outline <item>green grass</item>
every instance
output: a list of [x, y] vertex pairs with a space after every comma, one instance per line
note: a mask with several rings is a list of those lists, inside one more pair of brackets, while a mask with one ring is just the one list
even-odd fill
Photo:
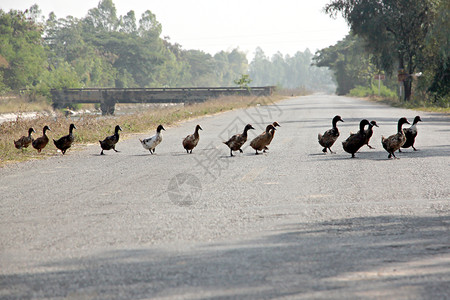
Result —
[[[266, 105], [282, 99], [282, 96], [262, 97], [241, 97], [229, 96], [194, 104], [182, 106], [172, 106], [155, 109], [151, 108], [133, 114], [118, 116], [103, 117], [88, 115], [84, 115], [75, 121], [70, 118], [66, 118], [62, 112], [56, 112], [56, 116], [41, 115], [34, 119], [24, 119], [19, 116], [15, 121], [0, 123], [0, 166], [12, 162], [17, 162], [59, 155], [51, 139], [56, 139], [67, 134], [70, 123], [74, 123], [77, 128], [74, 132], [76, 142], [68, 152], [82, 148], [84, 144], [95, 143], [113, 133], [113, 129], [118, 123], [123, 129], [123, 136], [132, 133], [136, 133], [153, 130], [160, 124], [167, 126], [186, 119], [257, 105]], [[28, 128], [33, 127], [37, 133], [33, 135], [35, 139], [42, 135], [42, 129], [47, 124], [52, 130], [46, 134], [51, 138], [49, 143], [40, 154], [31, 146], [23, 151], [16, 149], [13, 142], [23, 135], [27, 135]]]
[[410, 109], [421, 111], [429, 112], [446, 113], [450, 113], [450, 108], [447, 103], [447, 107], [436, 105], [436, 103], [414, 99], [407, 101], [403, 101], [398, 99], [397, 97], [393, 98], [373, 96], [370, 96], [365, 98], [371, 101], [387, 104], [394, 107]]

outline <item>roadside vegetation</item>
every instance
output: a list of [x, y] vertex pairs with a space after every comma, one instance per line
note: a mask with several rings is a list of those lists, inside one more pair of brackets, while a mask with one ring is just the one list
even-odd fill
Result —
[[[230, 96], [210, 100], [203, 103], [162, 107], [157, 109], [149, 108], [133, 114], [107, 117], [92, 115], [80, 115], [73, 118], [67, 117], [61, 112], [57, 112], [53, 115], [40, 115], [36, 118], [30, 119], [23, 118], [19, 115], [15, 121], [0, 123], [0, 166], [8, 163], [48, 157], [62, 154], [57, 152], [52, 140], [68, 134], [69, 123], [74, 123], [77, 128], [74, 132], [75, 138], [74, 146], [69, 150], [67, 154], [87, 144], [95, 143], [109, 135], [113, 134], [113, 127], [118, 124], [124, 129], [122, 135], [125, 139], [127, 134], [143, 132], [153, 132], [159, 124], [169, 126], [186, 119], [257, 105], [267, 105], [282, 99], [284, 96], [258, 97], [242, 97]], [[19, 150], [14, 147], [14, 141], [23, 135], [27, 135], [28, 128], [33, 127], [36, 131], [34, 138], [42, 136], [42, 129], [47, 124], [52, 130], [46, 134], [51, 138], [49, 143], [40, 154], [30, 145], [27, 149]]]
[[330, 68], [334, 74], [337, 86], [336, 91], [338, 95], [379, 98], [377, 74], [382, 76], [380, 95], [383, 101], [398, 106], [419, 109], [430, 109], [448, 112], [450, 104], [450, 20], [448, 16], [450, 9], [450, 1], [422, 0], [379, 1], [373, 0], [358, 2], [347, 0], [330, 0], [323, 10], [331, 16], [342, 15], [348, 23], [351, 29], [350, 34], [336, 44], [318, 51], [313, 59], [316, 66]]

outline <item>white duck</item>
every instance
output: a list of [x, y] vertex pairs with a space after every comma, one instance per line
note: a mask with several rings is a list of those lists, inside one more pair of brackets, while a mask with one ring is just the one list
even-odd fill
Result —
[[139, 139], [139, 140], [144, 148], [150, 151], [150, 153], [154, 154], [156, 146], [160, 144], [162, 140], [162, 135], [161, 130], [165, 130], [163, 126], [161, 125], [160, 124], [157, 128], [156, 133], [155, 135], [149, 138], [143, 140]]

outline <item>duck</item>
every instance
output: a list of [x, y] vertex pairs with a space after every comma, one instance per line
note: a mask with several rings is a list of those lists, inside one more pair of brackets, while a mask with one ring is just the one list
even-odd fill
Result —
[[[406, 142], [400, 147], [403, 148], [407, 148], [412, 147], [414, 151], [418, 151], [417, 150], [414, 146], [415, 139], [417, 135], [418, 131], [417, 130], [417, 123], [422, 121], [420, 117], [421, 116], [416, 116], [413, 121], [413, 123], [411, 127], [403, 129], [406, 139]], [[401, 149], [399, 149], [399, 152], [401, 152]]]
[[337, 122], [339, 121], [344, 122], [341, 117], [342, 116], [336, 115], [332, 120], [332, 128], [326, 131], [325, 131], [323, 135], [319, 133], [318, 136], [318, 140], [319, 144], [323, 147], [322, 152], [327, 153], [327, 148], [330, 152], [331, 153], [336, 153], [331, 150], [331, 147], [335, 142], [339, 136], [340, 135], [339, 131], [337, 127]]
[[73, 129], [77, 129], [75, 125], [74, 124], [70, 124], [69, 130], [69, 134], [64, 136], [57, 140], [54, 140], [53, 138], [54, 145], [55, 143], [56, 148], [60, 149], [63, 155], [64, 155], [68, 148], [69, 149], [70, 148], [74, 140], [73, 131]]
[[152, 155], [153, 153], [154, 155], [156, 146], [160, 144], [162, 140], [162, 135], [161, 130], [165, 130], [163, 126], [161, 125], [160, 124], [157, 128], [156, 133], [155, 135], [149, 138], [143, 140], [139, 139], [139, 140], [144, 148], [147, 150], [149, 150]]
[[122, 131], [122, 128], [118, 125], [116, 125], [115, 128], [114, 135], [109, 136], [104, 139], [103, 141], [101, 140], [99, 140], [100, 145], [102, 149], [100, 155], [104, 155], [104, 150], [109, 150], [113, 149], [116, 152], [120, 152], [114, 148], [116, 144], [119, 140], [119, 131]]
[[191, 153], [192, 155], [192, 149], [196, 147], [199, 141], [199, 130], [203, 130], [202, 129], [200, 125], [196, 125], [194, 133], [189, 135], [184, 138], [182, 144], [184, 148], [188, 154]]
[[247, 140], [247, 134], [248, 130], [252, 129], [256, 129], [250, 124], [247, 124], [244, 128], [244, 129], [243, 133], [233, 135], [228, 141], [224, 142], [223, 143], [227, 145], [230, 149], [230, 156], [234, 156], [233, 155], [232, 151], [240, 151], [240, 153], [244, 153], [243, 152], [241, 148], [243, 145]]
[[43, 128], [43, 136], [36, 138], [32, 143], [33, 148], [37, 149], [38, 151], [39, 154], [43, 148], [45, 148], [49, 141], [49, 139], [46, 134], [46, 131], [51, 131], [51, 130], [46, 124]]
[[398, 120], [397, 131], [397, 133], [392, 135], [387, 138], [386, 139], [383, 135], [382, 138], [381, 137], [383, 148], [389, 153], [388, 157], [389, 159], [393, 157], [397, 158], [394, 153], [394, 152], [398, 150], [404, 145], [406, 141], [406, 137], [405, 134], [402, 129], [403, 124], [410, 124], [405, 117], [403, 117]]
[[259, 155], [258, 151], [262, 151], [269, 144], [273, 137], [271, 131], [275, 131], [276, 129], [272, 124], [268, 124], [266, 128], [265, 132], [264, 132], [256, 137], [251, 141], [250, 146], [257, 152], [254, 154]]
[[360, 130], [355, 134], [351, 134], [343, 143], [342, 141], [343, 148], [345, 152], [352, 154], [352, 158], [355, 158], [355, 153], [365, 144], [366, 140], [366, 136], [364, 128], [365, 126], [370, 124], [370, 122], [366, 119], [364, 119], [360, 121], [360, 125], [359, 126]]
[[373, 127], [379, 127], [375, 120], [371, 120], [369, 124], [368, 129], [365, 130], [365, 145], [366, 145], [371, 149], [376, 149], [370, 145], [369, 144], [370, 138], [372, 137], [373, 133]]
[[274, 134], [276, 130], [277, 129], [274, 129], [277, 127], [281, 127], [281, 125], [277, 122], [276, 121], [271, 124], [275, 127], [273, 130], [272, 128], [271, 130], [271, 136], [270, 140], [266, 146], [264, 147], [263, 152], [266, 152], [266, 150], [269, 150], [267, 146], [270, 145], [271, 141], [273, 140]]
[[33, 142], [32, 133], [36, 133], [36, 131], [32, 127], [28, 129], [28, 136], [24, 136], [20, 137], [17, 141], [14, 141], [14, 144], [17, 149], [21, 149], [26, 148]]

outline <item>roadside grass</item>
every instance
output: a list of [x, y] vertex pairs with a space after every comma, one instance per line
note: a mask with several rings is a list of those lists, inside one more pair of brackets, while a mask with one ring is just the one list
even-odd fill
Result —
[[415, 99], [411, 99], [413, 100], [407, 102], [400, 100], [396, 98], [392, 98], [373, 96], [363, 98], [370, 101], [387, 104], [394, 107], [410, 109], [427, 112], [446, 113], [450, 113], [450, 107], [447, 103], [447, 107], [428, 102], [429, 101], [422, 101]]
[[[123, 130], [122, 136], [126, 138], [127, 134], [152, 131], [160, 124], [169, 126], [177, 122], [191, 118], [218, 113], [226, 111], [258, 105], [267, 105], [283, 99], [285, 97], [276, 95], [268, 97], [252, 97], [230, 96], [214, 99], [201, 103], [194, 104], [143, 109], [133, 114], [114, 116], [79, 115], [75, 117], [67, 117], [61, 112], [56, 112], [52, 115], [42, 114], [32, 119], [23, 118], [19, 115], [15, 121], [0, 123], [0, 166], [13, 162], [19, 162], [34, 159], [44, 158], [61, 154], [54, 145], [52, 139], [57, 139], [64, 135], [67, 135], [70, 123], [74, 123], [78, 129], [74, 129], [75, 140], [74, 145], [67, 153], [90, 143], [95, 143], [113, 133], [115, 125], [119, 124]], [[47, 146], [39, 153], [30, 145], [27, 149], [19, 150], [14, 147], [14, 141], [26, 134], [31, 126], [37, 131], [33, 135], [34, 139], [42, 135], [42, 129], [47, 124], [51, 130], [47, 134], [50, 140]]]
[[25, 97], [21, 97], [16, 95], [7, 95], [3, 96], [0, 96], [0, 114], [4, 113], [23, 112], [38, 112], [45, 111], [49, 112], [53, 110], [51, 104], [47, 102], [44, 98], [40, 98], [34, 101], [28, 101]]

